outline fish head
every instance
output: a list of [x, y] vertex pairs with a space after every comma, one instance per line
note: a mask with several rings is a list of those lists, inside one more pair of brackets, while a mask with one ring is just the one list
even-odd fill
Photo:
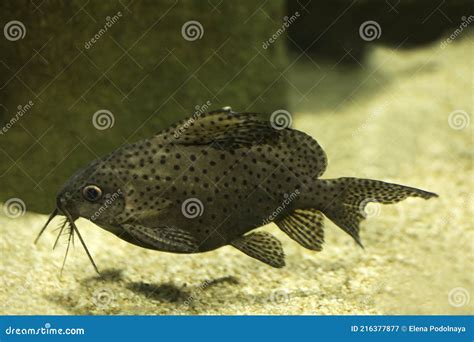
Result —
[[73, 220], [82, 217], [99, 224], [109, 224], [113, 223], [116, 216], [123, 212], [125, 205], [124, 193], [120, 187], [117, 179], [104, 162], [95, 162], [90, 165], [76, 172], [64, 185], [57, 195], [56, 200], [56, 204], [59, 211], [69, 213]]
[[[69, 238], [68, 247], [72, 236], [77, 235], [86, 252], [88, 257], [97, 273], [100, 274], [96, 265], [75, 223], [78, 218], [83, 217], [101, 226], [114, 226], [116, 223], [116, 217], [124, 211], [125, 205], [124, 195], [118, 181], [113, 166], [105, 161], [98, 161], [93, 162], [84, 168], [79, 170], [67, 181], [58, 193], [56, 197], [56, 207], [51, 214], [35, 240], [35, 245], [55, 216], [59, 215], [63, 215], [67, 218], [61, 228], [53, 248], [55, 247], [61, 235], [66, 224], [68, 224]], [[67, 248], [65, 258], [63, 264], [63, 268], [67, 253]]]

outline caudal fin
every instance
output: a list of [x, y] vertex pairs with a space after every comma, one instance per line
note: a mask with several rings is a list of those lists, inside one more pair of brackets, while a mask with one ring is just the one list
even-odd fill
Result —
[[319, 180], [332, 196], [328, 196], [328, 201], [319, 208], [327, 217], [346, 232], [353, 237], [358, 244], [363, 248], [359, 235], [359, 223], [366, 217], [364, 209], [369, 202], [376, 202], [384, 204], [396, 203], [410, 197], [420, 197], [426, 199], [439, 196], [437, 194], [411, 187], [369, 179], [347, 178], [349, 177], [330, 180]]

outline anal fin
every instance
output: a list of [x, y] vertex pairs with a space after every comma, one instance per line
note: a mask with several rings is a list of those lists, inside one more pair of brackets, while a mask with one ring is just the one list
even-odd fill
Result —
[[285, 266], [285, 255], [280, 241], [270, 233], [264, 232], [254, 232], [238, 238], [231, 242], [231, 245], [249, 256], [276, 268], [281, 268]]
[[291, 238], [297, 242], [302, 246], [310, 250], [321, 251], [324, 240], [324, 217], [322, 213], [314, 209], [297, 209], [289, 215], [275, 221], [279, 228]]

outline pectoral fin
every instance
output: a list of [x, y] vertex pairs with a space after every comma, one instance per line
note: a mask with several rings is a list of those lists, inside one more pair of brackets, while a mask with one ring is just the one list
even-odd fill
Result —
[[231, 242], [231, 245], [249, 256], [265, 263], [273, 267], [280, 268], [285, 266], [285, 255], [280, 241], [268, 232], [254, 232], [239, 238]]
[[173, 227], [160, 227], [152, 228], [136, 224], [124, 224], [122, 228], [140, 243], [146, 247], [164, 251], [186, 253], [191, 253], [198, 252], [199, 246], [194, 237], [189, 233], [183, 230]]

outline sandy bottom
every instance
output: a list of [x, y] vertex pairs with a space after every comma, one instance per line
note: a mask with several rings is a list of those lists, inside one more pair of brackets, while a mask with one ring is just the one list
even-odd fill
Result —
[[273, 269], [246, 256], [230, 247], [199, 255], [175, 255], [145, 250], [128, 244], [84, 220], [78, 221], [78, 225], [104, 277], [97, 277], [77, 240], [61, 279], [59, 273], [65, 249], [64, 242], [53, 252], [51, 248], [55, 238], [53, 230], [48, 231], [36, 247], [32, 241], [45, 220], [46, 216], [28, 213], [16, 219], [0, 216], [1, 314], [467, 314], [474, 311], [474, 252], [473, 129], [473, 82], [472, 37], [464, 36], [441, 50], [438, 44], [418, 50], [398, 51], [382, 48], [375, 49], [367, 63], [356, 71], [342, 71], [308, 61], [296, 64], [291, 71], [293, 114], [293, 127], [303, 130], [317, 138], [329, 156], [329, 167], [325, 177], [358, 176], [402, 183], [437, 192], [441, 198], [428, 200], [412, 199], [390, 206], [371, 205], [367, 208], [370, 218], [362, 224], [361, 237], [367, 249], [362, 250], [341, 230], [327, 220], [325, 249], [319, 253], [307, 251], [288, 238], [273, 225], [265, 227], [282, 240], [287, 256], [287, 268]]

